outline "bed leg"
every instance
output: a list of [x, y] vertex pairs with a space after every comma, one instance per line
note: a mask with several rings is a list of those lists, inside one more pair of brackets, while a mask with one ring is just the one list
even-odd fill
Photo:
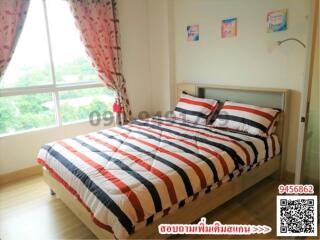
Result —
[[51, 188], [50, 190], [50, 194], [51, 196], [55, 196], [56, 194]]

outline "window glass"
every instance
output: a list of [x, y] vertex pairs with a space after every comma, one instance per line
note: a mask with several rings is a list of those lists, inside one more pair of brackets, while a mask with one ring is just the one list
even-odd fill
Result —
[[89, 120], [90, 113], [94, 111], [98, 112], [102, 115], [107, 111], [112, 111], [112, 105], [114, 101], [114, 96], [113, 91], [109, 90], [104, 87], [100, 88], [94, 88], [88, 89], [67, 91], [63, 91], [59, 93], [60, 111], [63, 124], [64, 123], [74, 122], [81, 120]]
[[[84, 89], [83, 83], [101, 83], [86, 54], [67, 1], [63, 0], [31, 0], [25, 24], [12, 59], [0, 84], [0, 136], [22, 131], [57, 125], [61, 122], [68, 123], [89, 119], [90, 113], [94, 112], [102, 117], [107, 112], [111, 112], [114, 99], [114, 91], [110, 90], [105, 87], [98, 87], [88, 86], [89, 88]], [[54, 84], [49, 53], [49, 38], [52, 46], [52, 62], [57, 84]], [[48, 85], [45, 93], [36, 93], [39, 85]], [[64, 84], [71, 83], [74, 90], [67, 91]], [[47, 6], [48, 28], [45, 21], [46, 17], [44, 6]], [[2, 91], [9, 93], [17, 96], [1, 96]], [[34, 87], [30, 95], [24, 87]], [[59, 106], [61, 120], [57, 118], [56, 110]], [[7, 88], [19, 88], [19, 90]], [[59, 99], [60, 105], [56, 105]]]
[[56, 121], [52, 93], [40, 93], [42, 94], [23, 95], [19, 96], [3, 97], [0, 98], [0, 135], [5, 134], [26, 130], [37, 128], [45, 127], [55, 125]]
[[40, 0], [31, 0], [28, 12], [24, 26], [14, 53], [3, 78], [0, 84], [0, 88], [28, 87], [46, 84], [52, 84], [52, 78], [50, 68], [48, 41], [46, 35], [45, 21], [43, 7], [43, 2]]
[[83, 44], [80, 39], [80, 34], [75, 24], [73, 16], [71, 12], [67, 1], [56, 1], [49, 0], [51, 1], [46, 1], [47, 5], [48, 19], [49, 23], [50, 35], [55, 72], [55, 75], [57, 83], [68, 83], [91, 82], [98, 82], [99, 80], [98, 76], [93, 68], [85, 51]]

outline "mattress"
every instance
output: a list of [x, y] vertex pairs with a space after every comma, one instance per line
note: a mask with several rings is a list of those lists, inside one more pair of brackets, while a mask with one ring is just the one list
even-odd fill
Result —
[[62, 184], [78, 199], [91, 214], [94, 222], [100, 227], [113, 233], [116, 238], [125, 238], [139, 229], [172, 212], [205, 193], [249, 169], [272, 158], [280, 153], [280, 146], [277, 136], [262, 137], [216, 129], [211, 126], [205, 126], [187, 123], [180, 120], [161, 117], [155, 117], [145, 120], [136, 120], [127, 125], [66, 139], [61, 140], [44, 145], [40, 150], [38, 156], [38, 162], [47, 168], [52, 176]]

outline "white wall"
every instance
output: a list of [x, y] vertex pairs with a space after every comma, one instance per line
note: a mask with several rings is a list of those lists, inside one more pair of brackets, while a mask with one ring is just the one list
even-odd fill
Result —
[[[120, 24], [121, 43], [123, 59], [123, 71], [126, 78], [129, 97], [131, 104], [133, 115], [137, 116], [140, 111], [151, 111], [151, 82], [150, 77], [149, 54], [148, 5], [146, 0], [119, 0], [118, 4]], [[11, 172], [36, 165], [36, 160], [37, 154], [41, 146], [45, 143], [60, 139], [103, 129], [103, 125], [95, 127], [91, 126], [87, 123], [70, 125], [59, 128], [53, 128], [5, 137], [0, 138], [0, 174]]]
[[33, 131], [21, 134], [18, 134], [0, 138], [0, 174], [3, 174], [16, 171], [25, 168], [31, 167], [36, 165], [37, 154], [40, 148], [43, 144], [64, 138], [78, 135], [99, 130], [105, 128], [101, 125], [96, 127], [91, 126], [88, 122], [84, 123], [81, 123], [69, 125], [58, 128], [56, 127]]
[[174, 35], [173, 17], [174, 11], [173, 13], [174, 2], [170, 0], [149, 0], [148, 4], [149, 22], [148, 20], [149, 32], [149, 43], [150, 65], [151, 89], [152, 109], [152, 113], [160, 112], [164, 114], [171, 109], [171, 102], [174, 97], [171, 91], [175, 84], [174, 78], [175, 72]]
[[[308, 21], [305, 17], [311, 14], [311, 0], [270, 0], [266, 1], [254, 0], [174, 0], [175, 17], [176, 77], [178, 82], [190, 82], [259, 87], [288, 88], [292, 90], [289, 139], [287, 170], [293, 172], [295, 165], [295, 151], [297, 144], [297, 136], [299, 109], [305, 66], [305, 54], [306, 50], [294, 42], [288, 42], [271, 52], [267, 51], [275, 41], [290, 37], [295, 37], [305, 42], [307, 38], [307, 27]], [[288, 30], [284, 32], [272, 33], [266, 33], [266, 15], [268, 11], [274, 10], [288, 8]], [[235, 38], [221, 39], [220, 32], [221, 20], [236, 16], [238, 20], [238, 36]], [[200, 24], [200, 42], [186, 42], [186, 27], [190, 24]]]
[[168, 19], [168, 11], [167, 0], [160, 1], [148, 0], [148, 9], [149, 19], [148, 23], [149, 31], [149, 44], [150, 66], [151, 87], [152, 105], [152, 111], [159, 111], [164, 112], [169, 109], [166, 107], [170, 106], [170, 91], [167, 90], [171, 88], [170, 87], [169, 66], [170, 68], [169, 56]]
[[139, 112], [144, 111], [151, 111], [151, 90], [150, 92], [151, 85], [150, 72], [149, 49], [148, 9], [148, 0], [118, 0], [118, 7], [120, 23], [120, 31], [123, 65], [123, 70], [127, 83], [128, 93], [133, 114], [134, 117], [138, 116]]

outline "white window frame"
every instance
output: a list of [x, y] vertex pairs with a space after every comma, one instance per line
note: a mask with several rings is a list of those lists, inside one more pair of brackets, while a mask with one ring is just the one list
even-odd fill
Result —
[[[74, 90], [87, 89], [101, 87], [105, 87], [102, 81], [96, 82], [91, 81], [78, 83], [57, 83], [55, 75], [54, 63], [53, 58], [49, 24], [47, 10], [46, 0], [42, 0], [43, 4], [44, 17], [45, 19], [46, 36], [48, 43], [49, 59], [51, 74], [52, 84], [41, 85], [37, 86], [22, 87], [12, 88], [0, 88], [0, 97], [6, 97], [24, 95], [29, 95], [43, 93], [51, 93], [53, 98], [55, 111], [56, 123], [54, 126], [59, 127], [67, 125], [75, 124], [81, 122], [87, 122], [90, 120], [86, 119], [66, 123], [62, 123], [62, 121], [60, 109], [59, 92], [63, 91]], [[38, 128], [34, 128], [26, 130], [23, 130], [11, 133], [5, 133], [0, 135], [0, 137], [12, 135], [21, 134], [27, 132], [40, 130], [45, 128], [49, 128], [53, 125]]]

